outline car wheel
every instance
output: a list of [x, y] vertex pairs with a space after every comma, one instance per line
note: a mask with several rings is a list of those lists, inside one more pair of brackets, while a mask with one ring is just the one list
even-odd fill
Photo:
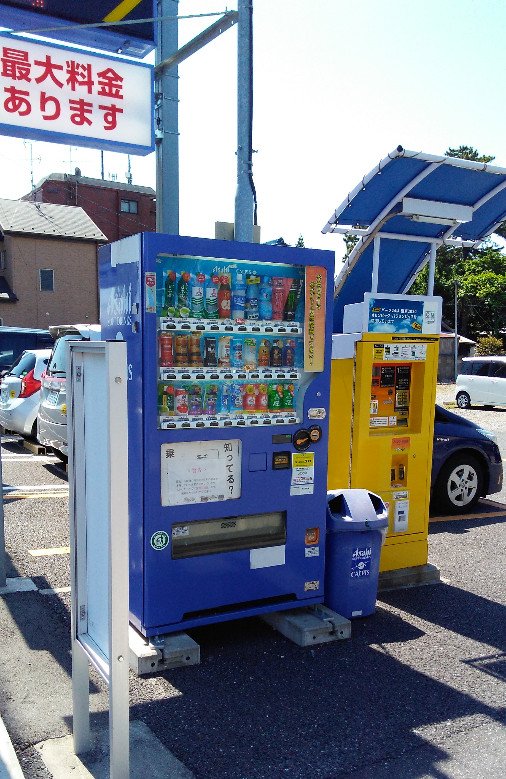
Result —
[[456, 397], [457, 407], [464, 409], [471, 407], [471, 400], [469, 395], [465, 392], [459, 392]]
[[476, 458], [469, 454], [462, 454], [450, 458], [443, 466], [438, 477], [434, 494], [434, 501], [440, 510], [450, 514], [468, 510], [475, 506], [482, 494], [484, 479], [483, 467]]

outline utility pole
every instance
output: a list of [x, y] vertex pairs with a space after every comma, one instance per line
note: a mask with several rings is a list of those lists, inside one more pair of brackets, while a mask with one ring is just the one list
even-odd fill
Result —
[[253, 77], [253, 31], [252, 27], [253, 7], [253, 0], [238, 0], [238, 73], [237, 86], [238, 114], [237, 118], [238, 132], [237, 167], [237, 185], [235, 203], [235, 240], [251, 242], [253, 238], [253, 233], [255, 194], [252, 175], [252, 153]]
[[[157, 231], [173, 234], [179, 234], [179, 138], [178, 115], [178, 68], [175, 66], [157, 71], [155, 127], [156, 141], [156, 153]], [[177, 52], [178, 46], [178, 0], [158, 0], [157, 5], [159, 21], [157, 55], [157, 64], [161, 63]]]

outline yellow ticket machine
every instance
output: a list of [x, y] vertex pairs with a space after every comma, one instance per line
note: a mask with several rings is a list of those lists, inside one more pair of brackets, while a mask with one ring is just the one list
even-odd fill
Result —
[[380, 495], [389, 508], [389, 528], [382, 554], [380, 570], [387, 571], [426, 565], [428, 561], [428, 524], [435, 401], [440, 323], [441, 299], [433, 297], [367, 294], [364, 302], [345, 307], [344, 328], [351, 332], [333, 336], [330, 419], [328, 489], [365, 488]]

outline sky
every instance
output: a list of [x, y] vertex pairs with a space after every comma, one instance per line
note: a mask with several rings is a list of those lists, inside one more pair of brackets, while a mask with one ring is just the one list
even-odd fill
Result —
[[[439, 154], [449, 148], [467, 144], [496, 157], [494, 164], [506, 167], [506, 106], [501, 90], [505, 61], [506, 2], [500, 0], [305, 0], [253, 0], [254, 46], [254, 75], [253, 172], [262, 242], [282, 237], [293, 245], [302, 234], [306, 246], [344, 253], [340, 236], [320, 234], [332, 212], [367, 172], [399, 144], [410, 150]], [[180, 195], [180, 234], [213, 237], [215, 221], [234, 221], [237, 141], [236, 98], [237, 28], [232, 28], [179, 66]], [[4, 137], [0, 141], [0, 197], [16, 199], [30, 191], [31, 185], [52, 172], [73, 173], [77, 165], [84, 176], [101, 177], [100, 151]], [[154, 154], [130, 158], [134, 184], [155, 187], [156, 163]], [[179, 15], [218, 12], [237, 8], [235, 1], [227, 5], [219, 0], [179, 0]], [[125, 154], [104, 152], [105, 178], [114, 176], [125, 182], [129, 163]], [[180, 46], [213, 22], [214, 18], [179, 20]]]

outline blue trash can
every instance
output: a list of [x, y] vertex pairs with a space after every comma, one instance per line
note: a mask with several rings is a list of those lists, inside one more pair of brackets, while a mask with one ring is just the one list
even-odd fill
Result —
[[379, 496], [364, 489], [348, 489], [328, 492], [325, 579], [325, 604], [334, 611], [347, 618], [363, 617], [374, 613], [376, 602], [381, 548], [385, 537], [388, 524], [388, 514], [386, 506]]

